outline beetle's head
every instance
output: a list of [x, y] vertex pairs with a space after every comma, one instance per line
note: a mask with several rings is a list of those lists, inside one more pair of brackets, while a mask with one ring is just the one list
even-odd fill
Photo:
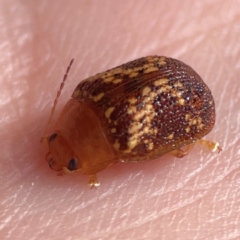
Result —
[[48, 131], [50, 126], [52, 122], [52, 118], [54, 114], [58, 100], [59, 97], [63, 88], [69, 72], [74, 60], [75, 59], [72, 59], [67, 69], [60, 86], [59, 90], [55, 99], [54, 102], [48, 122], [46, 129], [46, 133], [45, 135], [41, 140], [42, 143], [48, 146], [49, 150], [49, 151], [46, 156], [46, 159], [49, 164], [50, 168], [58, 172], [59, 172], [59, 176], [62, 173], [68, 173], [74, 171], [78, 169], [78, 162], [76, 158], [74, 156], [73, 152], [70, 147], [62, 136], [60, 132], [56, 132], [48, 137]]
[[79, 168], [78, 164], [79, 164], [77, 159], [74, 153], [60, 132], [57, 132], [48, 137], [45, 137], [41, 140], [48, 145], [49, 151], [46, 156], [46, 160], [52, 170], [59, 172], [59, 174], [64, 173], [69, 173], [78, 169]]

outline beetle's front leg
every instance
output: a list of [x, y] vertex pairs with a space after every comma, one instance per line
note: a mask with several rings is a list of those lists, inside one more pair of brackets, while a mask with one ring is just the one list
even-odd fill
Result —
[[96, 174], [92, 175], [91, 174], [88, 184], [90, 186], [91, 190], [92, 188], [96, 188], [100, 186], [100, 183], [97, 179], [97, 178]]

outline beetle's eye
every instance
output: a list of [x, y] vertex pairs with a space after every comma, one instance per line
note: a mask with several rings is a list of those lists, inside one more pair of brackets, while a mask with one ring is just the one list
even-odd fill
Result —
[[57, 136], [57, 134], [56, 133], [52, 134], [49, 138], [49, 142], [53, 141]]
[[68, 169], [71, 171], [76, 170], [78, 166], [78, 164], [77, 159], [74, 158], [70, 160], [68, 165]]

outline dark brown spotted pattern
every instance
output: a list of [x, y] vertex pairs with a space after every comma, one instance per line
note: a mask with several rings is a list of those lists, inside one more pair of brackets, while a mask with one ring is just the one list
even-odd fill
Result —
[[150, 160], [174, 150], [194, 142], [206, 135], [213, 128], [215, 121], [215, 110], [213, 98], [209, 89], [197, 73], [190, 67], [179, 60], [158, 56], [150, 56], [135, 60], [89, 78], [83, 81], [78, 85], [73, 93], [72, 98], [89, 106], [101, 121], [103, 131], [122, 161], [133, 161]]

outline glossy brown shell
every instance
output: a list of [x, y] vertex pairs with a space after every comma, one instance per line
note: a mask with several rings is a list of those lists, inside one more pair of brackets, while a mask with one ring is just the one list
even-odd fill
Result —
[[102, 128], [108, 140], [112, 145], [120, 159], [124, 161], [143, 161], [150, 160], [174, 150], [194, 142], [206, 135], [213, 128], [215, 121], [215, 110], [213, 98], [209, 89], [198, 74], [189, 66], [178, 60], [170, 58], [158, 56], [148, 56], [132, 61], [102, 73], [98, 74], [83, 81], [78, 85], [73, 93], [72, 98], [85, 104], [91, 108], [101, 121]]

